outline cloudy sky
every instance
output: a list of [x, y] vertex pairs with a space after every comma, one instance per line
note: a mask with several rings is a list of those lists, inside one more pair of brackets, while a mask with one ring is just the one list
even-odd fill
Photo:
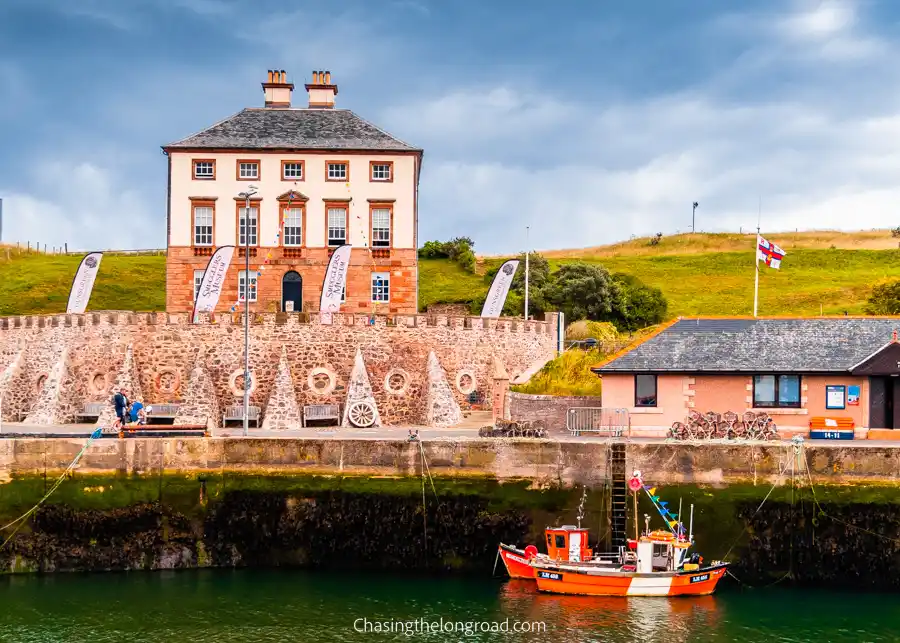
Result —
[[689, 230], [692, 201], [699, 201], [697, 229], [722, 231], [755, 228], [761, 198], [763, 231], [818, 228], [857, 229], [900, 225], [900, 31], [900, 6], [891, 0], [753, 0], [649, 0], [630, 2], [499, 0], [409, 0], [302, 2], [259, 0], [0, 0], [0, 195], [4, 200], [3, 241], [32, 241], [81, 249], [162, 247], [165, 243], [166, 160], [159, 148], [248, 106], [262, 106], [260, 84], [269, 68], [285, 69], [299, 88], [313, 69], [330, 69], [339, 87], [338, 106], [349, 108], [425, 151], [420, 208], [420, 240], [470, 235], [481, 253], [509, 252], [523, 248], [526, 224], [536, 249], [590, 246], [641, 235]]

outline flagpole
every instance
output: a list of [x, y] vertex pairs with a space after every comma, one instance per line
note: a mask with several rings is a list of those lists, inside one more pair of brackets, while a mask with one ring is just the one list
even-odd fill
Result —
[[759, 258], [760, 231], [761, 217], [761, 197], [760, 195], [758, 205], [758, 214], [757, 237], [756, 244], [753, 255], [754, 257], [755, 282], [754, 287], [754, 294], [753, 317], [756, 319], [758, 311], [758, 300], [759, 278], [759, 268], [758, 264]]
[[757, 317], [758, 305], [759, 274], [758, 259], [758, 253], [759, 235], [758, 233], [757, 242], [757, 247], [754, 251], [755, 280], [754, 293], [753, 316], [755, 318]]

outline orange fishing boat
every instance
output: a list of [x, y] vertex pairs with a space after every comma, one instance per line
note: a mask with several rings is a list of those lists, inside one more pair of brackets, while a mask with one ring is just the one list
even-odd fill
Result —
[[644, 484], [639, 471], [635, 471], [627, 484], [634, 495], [636, 519], [638, 494], [643, 490], [665, 522], [667, 530], [649, 530], [650, 516], [645, 516], [645, 530], [613, 554], [595, 554], [587, 545], [588, 530], [573, 526], [546, 529], [548, 554], [539, 554], [534, 546], [521, 550], [501, 544], [499, 554], [512, 578], [534, 578], [539, 592], [593, 596], [698, 596], [712, 594], [727, 569], [727, 562], [714, 561], [706, 566], [698, 553], [688, 554], [693, 542], [692, 521], [693, 507], [691, 507], [691, 525], [689, 530], [656, 494], [656, 490]]
[[[548, 527], [545, 531], [548, 555], [541, 555], [533, 544], [521, 549], [501, 543], [498, 549], [498, 555], [503, 562], [509, 576], [514, 579], [535, 579], [535, 569], [530, 562], [539, 558], [548, 558], [552, 560], [576, 561], [587, 560], [593, 556], [593, 552], [588, 546], [588, 529], [574, 526], [563, 526], [561, 527]], [[574, 551], [569, 550], [574, 547]]]

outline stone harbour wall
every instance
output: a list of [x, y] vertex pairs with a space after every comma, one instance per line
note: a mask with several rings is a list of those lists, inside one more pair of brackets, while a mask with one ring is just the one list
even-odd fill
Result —
[[[298, 405], [345, 404], [356, 354], [359, 350], [382, 424], [423, 424], [429, 413], [429, 353], [433, 353], [458, 405], [465, 408], [472, 394], [490, 406], [492, 366], [496, 357], [514, 377], [538, 361], [555, 355], [557, 314], [549, 314], [545, 322], [431, 315], [374, 316], [357, 314], [337, 314], [330, 325], [302, 313], [251, 313], [250, 344], [251, 404], [265, 410], [275, 390], [276, 375], [284, 355]], [[242, 314], [203, 316], [198, 324], [190, 324], [189, 314], [106, 312], [98, 314], [0, 318], [0, 391], [4, 421], [31, 417], [37, 424], [70, 423], [87, 402], [109, 403], [115, 385], [131, 381], [130, 390], [142, 392], [144, 404], [183, 403], [190, 392], [208, 390], [201, 380], [210, 379], [217, 398], [211, 407], [222, 408], [242, 402], [244, 337]]]

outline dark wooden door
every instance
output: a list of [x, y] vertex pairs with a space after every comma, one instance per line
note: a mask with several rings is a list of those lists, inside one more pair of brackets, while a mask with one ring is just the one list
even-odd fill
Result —
[[295, 271], [290, 271], [284, 274], [282, 282], [282, 311], [286, 311], [288, 307], [287, 302], [293, 302], [293, 312], [300, 312], [302, 309], [302, 277]]
[[869, 428], [892, 428], [888, 426], [888, 418], [893, 419], [893, 387], [890, 388], [891, 408], [887, 409], [888, 397], [888, 388], [889, 378], [881, 377], [869, 377]]

